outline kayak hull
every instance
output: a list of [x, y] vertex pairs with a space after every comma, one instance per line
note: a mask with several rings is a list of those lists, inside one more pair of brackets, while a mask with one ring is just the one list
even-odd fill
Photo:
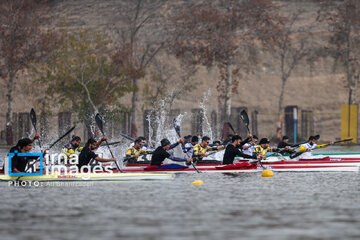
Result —
[[[66, 175], [55, 173], [54, 175], [32, 176], [23, 176], [18, 180], [25, 181], [47, 181], [45, 182], [52, 181], [127, 181], [150, 180], [170, 180], [174, 179], [175, 175], [174, 174], [158, 173], [141, 173], [113, 173], [112, 174], [106, 173], [77, 174], [75, 175]], [[14, 176], [2, 175], [0, 177], [0, 181], [13, 181], [17, 180], [20, 176]]]

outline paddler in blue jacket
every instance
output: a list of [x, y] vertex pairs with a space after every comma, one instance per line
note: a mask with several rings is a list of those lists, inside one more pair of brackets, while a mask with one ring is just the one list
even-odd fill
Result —
[[192, 158], [192, 157], [194, 150], [195, 149], [193, 149], [196, 144], [198, 144], [199, 139], [198, 136], [192, 136], [191, 140], [189, 141], [191, 142], [185, 143], [184, 148], [184, 158]]

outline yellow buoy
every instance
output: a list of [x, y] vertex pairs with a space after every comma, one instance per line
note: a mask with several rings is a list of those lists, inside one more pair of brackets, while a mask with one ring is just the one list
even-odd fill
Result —
[[269, 170], [263, 170], [262, 175], [262, 177], [273, 177], [273, 171]]
[[197, 181], [193, 181], [192, 184], [195, 185], [202, 185], [203, 183], [203, 181], [201, 180], [195, 180]]

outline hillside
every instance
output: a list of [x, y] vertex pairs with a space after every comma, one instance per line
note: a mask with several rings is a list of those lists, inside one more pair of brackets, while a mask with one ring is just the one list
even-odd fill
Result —
[[[340, 137], [340, 110], [342, 104], [346, 104], [348, 99], [348, 93], [345, 80], [340, 70], [333, 72], [332, 66], [334, 61], [330, 58], [321, 58], [310, 65], [305, 61], [301, 61], [294, 70], [287, 83], [284, 98], [284, 106], [295, 105], [301, 110], [312, 111], [314, 119], [312, 132], [321, 134], [324, 141]], [[241, 71], [242, 67], [240, 64], [240, 73], [238, 93], [233, 95], [232, 108], [246, 107], [250, 113], [256, 110], [258, 114], [258, 134], [262, 137], [270, 137], [275, 135], [275, 122], [281, 85], [279, 58], [275, 55], [264, 51], [259, 55], [260, 63], [249, 72]], [[106, 32], [116, 40], [120, 35], [114, 30], [122, 28], [122, 17], [118, 13], [127, 9], [127, 1], [103, 0], [71, 0], [57, 1], [50, 1], [55, 26], [67, 25], [70, 29], [82, 27]], [[208, 117], [210, 120], [210, 113], [215, 111], [218, 124], [219, 120], [219, 111], [222, 107], [218, 102], [216, 86], [219, 78], [218, 69], [207, 69], [200, 66], [194, 78], [194, 90], [183, 95], [174, 102], [173, 108], [182, 113], [188, 112], [183, 121], [183, 134], [190, 133], [191, 129], [192, 109], [199, 109], [201, 98], [211, 92], [207, 102]], [[326, 47], [328, 35], [326, 26], [315, 22], [317, 7], [315, 1], [275, 1], [280, 5], [286, 2], [287, 6], [283, 8], [283, 14], [290, 14], [301, 8], [305, 11], [301, 16], [295, 27], [299, 29], [309, 24], [314, 24], [311, 33], [316, 42], [320, 44], [321, 48]], [[15, 100], [15, 112], [28, 111], [35, 103], [32, 97], [23, 93], [20, 85], [16, 87], [17, 96]], [[140, 117], [138, 121], [140, 136], [143, 132], [143, 110], [151, 107], [146, 105], [140, 88], [140, 106], [137, 110]], [[168, 57], [162, 52], [163, 59], [176, 65], [180, 65], [172, 56]], [[2, 91], [0, 97], [2, 99], [1, 108], [6, 110], [6, 92]], [[0, 125], [5, 127], [5, 110], [0, 117]], [[120, 101], [130, 104], [130, 95]], [[76, 134], [83, 134], [80, 127]], [[295, 37], [308, 37], [301, 34]], [[182, 4], [176, 0], [176, 4]], [[151, 28], [146, 30], [151, 32]]]

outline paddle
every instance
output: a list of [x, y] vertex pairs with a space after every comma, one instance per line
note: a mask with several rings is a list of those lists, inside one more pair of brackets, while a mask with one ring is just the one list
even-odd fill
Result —
[[[300, 152], [296, 152], [290, 155], [290, 159], [296, 158], [297, 157], [301, 155], [306, 152], [308, 151], [302, 151]], [[333, 144], [345, 142], [351, 141], [354, 138], [348, 138], [350, 139], [346, 139], [333, 142]], [[329, 146], [330, 144], [329, 142], [328, 144], [324, 144], [323, 146]], [[315, 150], [320, 148], [314, 148], [316, 149], [312, 149]]]
[[74, 126], [71, 128], [65, 133], [50, 145], [48, 149], [50, 149], [56, 144], [69, 134], [74, 130], [76, 126]]
[[[36, 133], [37, 133], [36, 122], [37, 122], [36, 118], [36, 114], [34, 109], [32, 108], [30, 112], [30, 115], [31, 121]], [[39, 144], [40, 150], [42, 153], [42, 148], [40, 138], [37, 139]]]
[[247, 112], [244, 110], [240, 113], [240, 118], [241, 118], [244, 124], [247, 128], [248, 132], [249, 135], [250, 133], [249, 124], [249, 120]]
[[135, 140], [136, 139], [132, 138], [131, 137], [124, 134], [120, 133], [121, 136], [126, 139], [134, 142]]
[[[248, 131], [248, 134], [250, 134], [249, 123], [249, 118], [247, 113], [246, 110], [243, 110], [240, 114], [240, 118], [241, 118]], [[261, 160], [262, 159], [259, 159], [258, 162], [263, 169], [264, 170], [268, 170], [262, 165]]]
[[[308, 142], [309, 141], [305, 141], [303, 142], [297, 143], [290, 146], [291, 147], [297, 147]], [[316, 135], [313, 137], [315, 137], [317, 141], [320, 137], [320, 135]]]
[[[173, 120], [174, 128], [179, 138], [181, 138], [180, 129], [180, 125], [178, 125], [176, 119], [174, 118]], [[197, 172], [197, 173], [201, 173], [200, 172], [196, 167], [192, 161], [191, 163], [193, 167]], [[185, 148], [184, 143], [181, 143], [181, 146], [183, 150], [183, 152]], [[189, 155], [187, 151], [186, 153], [189, 158], [191, 157]]]
[[115, 142], [108, 143], [108, 145], [116, 145], [122, 143], [119, 141]]
[[[103, 122], [101, 117], [100, 114], [96, 114], [95, 119], [95, 121], [101, 132], [104, 137], [105, 135], [103, 129]], [[107, 146], [109, 151], [111, 154], [112, 158], [115, 158], [111, 150], [107, 140], [105, 140]], [[120, 168], [116, 160], [115, 163], [117, 167], [120, 172], [123, 172]]]
[[231, 123], [229, 122], [227, 122], [228, 126], [230, 127], [234, 134], [236, 134], [236, 133]]

